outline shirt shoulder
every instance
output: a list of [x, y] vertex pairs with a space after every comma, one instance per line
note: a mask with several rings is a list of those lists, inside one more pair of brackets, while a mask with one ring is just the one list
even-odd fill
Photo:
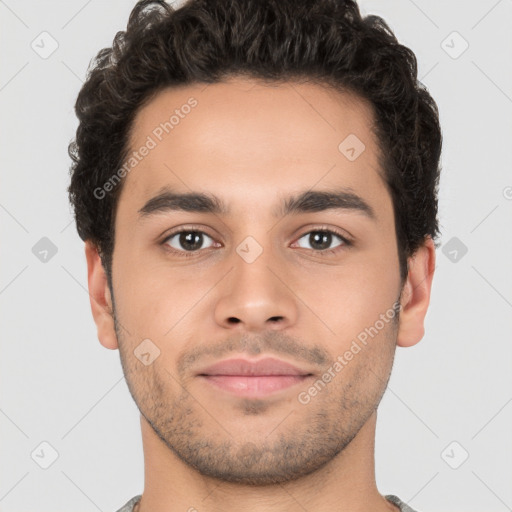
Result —
[[128, 501], [124, 506], [120, 508], [117, 512], [132, 512], [134, 507], [137, 502], [141, 499], [142, 495], [137, 495]]
[[386, 499], [399, 507], [401, 512], [417, 512], [410, 507], [396, 496], [394, 495], [386, 495], [385, 497]]

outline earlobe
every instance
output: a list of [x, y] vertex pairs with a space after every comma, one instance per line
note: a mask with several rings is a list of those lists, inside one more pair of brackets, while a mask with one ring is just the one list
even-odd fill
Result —
[[424, 321], [430, 300], [432, 281], [435, 268], [435, 248], [434, 243], [431, 237], [427, 237], [425, 241], [409, 259], [409, 266], [408, 275], [403, 290], [401, 300], [401, 310], [397, 341], [398, 346], [406, 347], [414, 345], [422, 339], [424, 334]]
[[93, 318], [97, 327], [98, 338], [101, 344], [105, 347], [113, 350], [118, 348], [118, 342], [115, 330], [111, 296], [105, 271], [102, 264], [97, 248], [91, 241], [86, 241], [85, 246], [85, 250], [88, 272], [88, 282], [90, 302]]

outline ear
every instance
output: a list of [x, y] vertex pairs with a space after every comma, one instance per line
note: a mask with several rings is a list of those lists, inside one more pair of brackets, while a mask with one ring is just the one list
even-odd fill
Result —
[[114, 321], [111, 296], [106, 275], [96, 246], [90, 241], [86, 241], [85, 246], [85, 252], [87, 261], [88, 273], [88, 284], [91, 308], [93, 317], [97, 327], [98, 338], [101, 344], [105, 347], [113, 350], [118, 348], [117, 337], [115, 331]]
[[434, 243], [431, 237], [427, 237], [424, 242], [414, 254], [408, 260], [409, 269], [400, 300], [402, 308], [400, 313], [400, 317], [397, 341], [397, 346], [408, 347], [414, 345], [420, 341], [424, 335], [424, 321], [429, 304], [436, 257]]

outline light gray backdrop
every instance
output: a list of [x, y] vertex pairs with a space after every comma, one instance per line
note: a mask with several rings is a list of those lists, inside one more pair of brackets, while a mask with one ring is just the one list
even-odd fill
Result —
[[[134, 1], [74, 0], [70, 1], [0, 0], [0, 99], [1, 147], [0, 224], [1, 228], [0, 307], [2, 333], [0, 359], [0, 512], [114, 511], [143, 488], [143, 461], [138, 412], [123, 378], [118, 352], [104, 349], [97, 340], [89, 304], [83, 244], [76, 233], [66, 193], [69, 163], [66, 147], [78, 125], [72, 108], [89, 62], [99, 49], [110, 45], [116, 32], [124, 29]], [[380, 493], [395, 493], [420, 512], [459, 511], [503, 512], [512, 510], [512, 348], [511, 337], [512, 311], [512, 64], [512, 0], [366, 0], [361, 2], [363, 12], [383, 15], [402, 42], [414, 50], [419, 60], [419, 75], [439, 104], [444, 137], [443, 169], [440, 198], [442, 238], [424, 340], [412, 348], [398, 348], [393, 373], [379, 410], [376, 450], [376, 476]]]

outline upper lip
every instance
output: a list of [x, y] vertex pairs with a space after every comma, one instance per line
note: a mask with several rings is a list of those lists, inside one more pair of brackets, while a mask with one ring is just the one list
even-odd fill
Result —
[[271, 375], [275, 376], [279, 375], [298, 376], [312, 375], [309, 371], [301, 369], [287, 362], [273, 358], [267, 357], [256, 361], [252, 361], [241, 358], [226, 359], [204, 368], [199, 371], [197, 375], [220, 375], [267, 376]]

